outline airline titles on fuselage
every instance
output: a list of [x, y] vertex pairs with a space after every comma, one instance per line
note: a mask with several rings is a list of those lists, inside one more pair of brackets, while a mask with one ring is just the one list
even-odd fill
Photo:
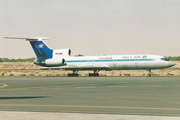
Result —
[[98, 59], [103, 60], [109, 60], [113, 58], [111, 57], [101, 57]]
[[142, 57], [140, 56], [122, 56], [123, 59], [140, 59]]
[[[145, 57], [139, 56], [122, 56], [122, 59], [140, 59]], [[113, 59], [113, 57], [99, 57], [100, 60], [108, 60]]]

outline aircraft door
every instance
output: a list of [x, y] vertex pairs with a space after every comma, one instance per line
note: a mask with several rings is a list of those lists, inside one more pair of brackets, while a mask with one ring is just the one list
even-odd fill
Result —
[[115, 68], [117, 65], [117, 59], [114, 59], [113, 64]]
[[135, 59], [134, 64], [135, 62], [135, 67], [138, 68], [138, 59]]

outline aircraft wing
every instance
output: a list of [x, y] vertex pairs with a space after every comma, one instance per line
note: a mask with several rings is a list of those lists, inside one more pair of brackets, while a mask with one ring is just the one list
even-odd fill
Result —
[[28, 70], [111, 70], [109, 66], [107, 65], [90, 65], [86, 66], [67, 66], [53, 67], [47, 67], [33, 68], [25, 69]]

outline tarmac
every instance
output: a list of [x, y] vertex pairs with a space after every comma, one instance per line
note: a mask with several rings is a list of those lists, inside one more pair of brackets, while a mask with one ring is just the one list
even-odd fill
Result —
[[24, 77], [0, 77], [0, 119], [19, 119], [46, 119], [50, 118], [55, 119], [85, 119], [124, 119], [128, 120], [143, 119], [155, 119], [153, 120], [160, 119], [170, 120], [180, 119], [180, 77], [27, 77], [29, 76]]

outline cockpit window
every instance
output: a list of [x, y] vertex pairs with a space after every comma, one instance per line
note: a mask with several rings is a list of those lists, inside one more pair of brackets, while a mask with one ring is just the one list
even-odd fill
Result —
[[169, 61], [169, 59], [167, 58], [161, 58], [161, 60], [165, 61]]

